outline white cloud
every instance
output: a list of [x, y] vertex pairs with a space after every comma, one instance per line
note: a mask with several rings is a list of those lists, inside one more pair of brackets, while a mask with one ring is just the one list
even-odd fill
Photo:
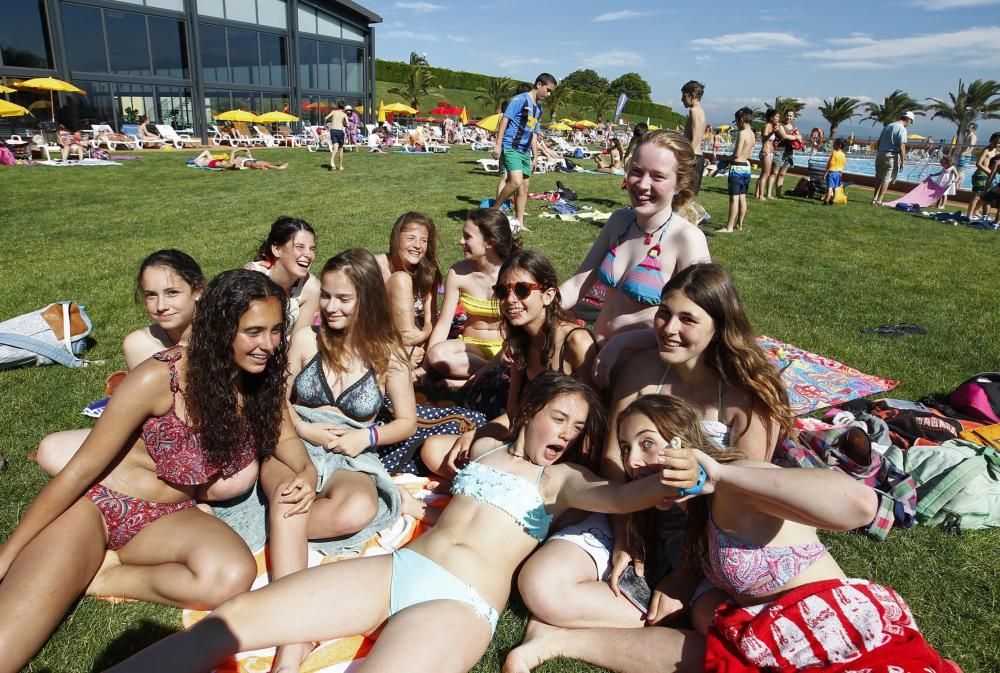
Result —
[[610, 12], [599, 15], [592, 20], [594, 22], [607, 22], [642, 16], [642, 13], [632, 10], [622, 10], [620, 11]]
[[751, 32], [747, 33], [727, 34], [714, 37], [702, 38], [692, 40], [689, 45], [699, 50], [706, 49], [718, 52], [729, 53], [735, 53], [761, 51], [784, 47], [805, 46], [809, 44], [804, 40], [790, 33], [778, 32]]
[[914, 6], [930, 11], [943, 11], [961, 8], [977, 7], [1000, 4], [1000, 0], [914, 0]]
[[393, 4], [395, 8], [413, 11], [419, 13], [426, 13], [445, 9], [444, 6], [426, 2], [397, 2]]
[[592, 68], [622, 67], [639, 65], [644, 61], [640, 53], [617, 49], [613, 49], [594, 54], [586, 55], [581, 55], [581, 61], [584, 66]]
[[422, 33], [406, 30], [390, 30], [379, 34], [380, 37], [385, 38], [392, 38], [435, 42], [439, 40], [439, 37], [434, 33]]
[[498, 60], [497, 62], [503, 69], [508, 70], [525, 65], [535, 65], [543, 63], [542, 59], [537, 57], [528, 57], [526, 58], [507, 58]]
[[705, 63], [712, 62], [714, 59], [712, 55], [706, 54], [697, 54], [694, 58], [696, 62], [701, 63]]
[[458, 43], [462, 43], [469, 42], [471, 38], [464, 36], [448, 34], [446, 37], [449, 41]]
[[871, 44], [876, 41], [869, 34], [856, 32], [845, 38], [832, 38], [825, 40], [829, 44], [839, 46], [855, 46]]
[[823, 49], [803, 54], [806, 58], [819, 60], [822, 68], [847, 69], [882, 69], [902, 67], [911, 68], [920, 63], [936, 63], [953, 64], [970, 59], [990, 61], [1000, 56], [1000, 27], [992, 26], [945, 33], [927, 34], [898, 38], [872, 40], [868, 43], [834, 49]]

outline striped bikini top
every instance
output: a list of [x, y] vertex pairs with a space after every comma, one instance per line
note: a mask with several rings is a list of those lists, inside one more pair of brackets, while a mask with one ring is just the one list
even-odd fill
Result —
[[[598, 280], [608, 288], [619, 288], [623, 294], [636, 302], [649, 305], [655, 305], [659, 303], [662, 290], [666, 282], [658, 259], [661, 253], [661, 243], [672, 222], [673, 211], [670, 216], [660, 228], [657, 242], [649, 247], [643, 260], [616, 281], [614, 274], [618, 247], [622, 244], [632, 226], [638, 227], [634, 214], [632, 220], [619, 237], [615, 245], [610, 248], [598, 269]], [[646, 244], [650, 246], [654, 232], [646, 233]]]

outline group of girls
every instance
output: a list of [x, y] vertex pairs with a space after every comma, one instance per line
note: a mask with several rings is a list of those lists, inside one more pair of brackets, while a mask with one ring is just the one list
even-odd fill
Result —
[[[17, 670], [34, 654], [79, 593], [132, 596], [178, 606], [215, 609], [207, 618], [115, 667], [115, 671], [207, 671], [236, 652], [278, 645], [274, 670], [296, 671], [312, 641], [379, 632], [361, 670], [468, 671], [486, 651], [515, 581], [532, 617], [523, 643], [508, 654], [504, 671], [522, 673], [553, 656], [571, 656], [618, 671], [779, 669], [879, 661], [922, 671], [953, 670], [922, 639], [903, 600], [890, 589], [847, 578], [816, 536], [816, 528], [848, 530], [869, 524], [878, 506], [873, 490], [835, 471], [778, 469], [767, 462], [776, 444], [794, 430], [784, 386], [757, 344], [732, 278], [709, 257], [704, 235], [676, 211], [694, 195], [694, 154], [680, 135], [657, 131], [642, 138], [628, 164], [624, 185], [632, 207], [614, 213], [574, 276], [560, 285], [552, 264], [538, 251], [519, 250], [497, 210], [472, 210], [462, 230], [463, 259], [448, 271], [442, 310], [435, 323], [435, 233], [429, 219], [409, 213], [396, 222], [387, 256], [352, 249], [330, 258], [310, 292], [313, 232], [305, 227], [262, 248], [263, 272], [227, 271], [206, 285], [165, 264], [141, 272], [139, 284], [157, 328], [148, 330], [152, 358], [134, 366], [90, 435], [42, 492], [0, 551], [0, 669]], [[382, 479], [378, 448], [407, 440], [418, 424], [411, 377], [421, 367], [450, 379], [465, 378], [490, 364], [510, 367], [505, 412], [480, 427], [428, 439], [419, 446], [423, 466], [451, 482], [452, 498], [431, 529], [392, 555], [358, 558], [304, 570], [307, 540], [368, 534], [400, 511], [423, 512]], [[254, 470], [270, 503], [271, 584], [248, 593], [254, 565], [246, 546], [228, 527], [193, 505], [222, 484], [225, 498], [250, 489], [244, 471]], [[165, 282], [200, 300], [189, 331], [165, 320], [158, 289]], [[593, 333], [582, 327], [569, 310], [599, 283], [605, 289]], [[620, 580], [626, 572], [645, 578], [653, 589], [648, 607], [637, 608], [622, 595]], [[468, 317], [460, 339], [448, 338], [460, 304]], [[391, 398], [392, 420], [375, 423], [386, 397]], [[288, 307], [297, 291], [300, 315], [290, 320]], [[609, 388], [608, 406], [596, 391]]]

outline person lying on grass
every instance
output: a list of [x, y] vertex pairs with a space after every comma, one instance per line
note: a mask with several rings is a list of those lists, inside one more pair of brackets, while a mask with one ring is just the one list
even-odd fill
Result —
[[[611, 484], [575, 464], [601, 446], [606, 419], [594, 390], [564, 374], [546, 371], [529, 386], [513, 424], [510, 444], [486, 438], [474, 443], [469, 462], [452, 481], [452, 499], [433, 528], [394, 554], [352, 559], [310, 568], [228, 602], [190, 629], [165, 639], [111, 670], [152, 672], [208, 671], [234, 653], [278, 644], [329, 639], [381, 630], [363, 666], [368, 670], [411, 672], [458, 673], [470, 670], [486, 651], [510, 592], [512, 578], [518, 567], [546, 535], [552, 519], [571, 508], [623, 512], [646, 508], [695, 484], [697, 473], [691, 451], [664, 448], [660, 472], [627, 484]], [[415, 642], [420, 644], [419, 657], [414, 654]]]
[[[254, 159], [251, 154], [249, 148], [242, 147], [231, 150], [228, 159], [215, 159], [209, 150], [205, 150], [188, 162], [199, 167], [238, 170], [266, 170], [270, 169], [283, 170], [288, 167], [287, 162], [279, 164], [273, 164], [264, 160]], [[245, 156], [238, 155], [245, 152]]]
[[[80, 595], [135, 598], [182, 608], [211, 609], [251, 586], [257, 566], [244, 541], [226, 524], [195, 506], [194, 496], [200, 488], [258, 466], [265, 491], [291, 515], [307, 511], [314, 497], [315, 471], [293, 430], [285, 403], [285, 294], [277, 285], [258, 272], [239, 270], [224, 272], [207, 285], [192, 326], [190, 344], [163, 351], [134, 368], [121, 383], [98, 422], [71, 460], [42, 490], [0, 549], [0, 671], [18, 671], [38, 651]], [[279, 463], [292, 477], [278, 483], [287, 472], [272, 469]]]
[[[838, 470], [781, 468], [761, 461], [740, 459], [738, 452], [721, 451], [704, 435], [697, 412], [677, 397], [655, 395], [638, 398], [619, 416], [618, 439], [623, 454], [661, 453], [672, 446], [692, 446], [705, 478], [703, 494], [687, 501], [688, 522], [684, 543], [685, 562], [705, 576], [690, 610], [693, 629], [655, 628], [612, 628], [562, 629], [531, 621], [524, 642], [508, 654], [503, 673], [525, 673], [554, 656], [574, 658], [623, 673], [647, 673], [651, 671], [704, 671], [713, 673], [766, 670], [887, 670], [956, 673], [959, 667], [939, 655], [922, 636], [905, 601], [894, 591], [866, 580], [849, 579], [817, 536], [817, 528], [844, 531], [867, 525], [877, 513], [878, 499], [874, 490]], [[713, 587], [726, 592], [730, 599], [720, 606], [701, 597]]]

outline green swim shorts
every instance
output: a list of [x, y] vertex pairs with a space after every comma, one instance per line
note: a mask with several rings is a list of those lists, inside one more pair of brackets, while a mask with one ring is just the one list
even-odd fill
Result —
[[504, 148], [502, 154], [501, 158], [503, 169], [509, 173], [515, 171], [521, 171], [526, 179], [531, 176], [532, 160], [531, 154], [527, 152]]

